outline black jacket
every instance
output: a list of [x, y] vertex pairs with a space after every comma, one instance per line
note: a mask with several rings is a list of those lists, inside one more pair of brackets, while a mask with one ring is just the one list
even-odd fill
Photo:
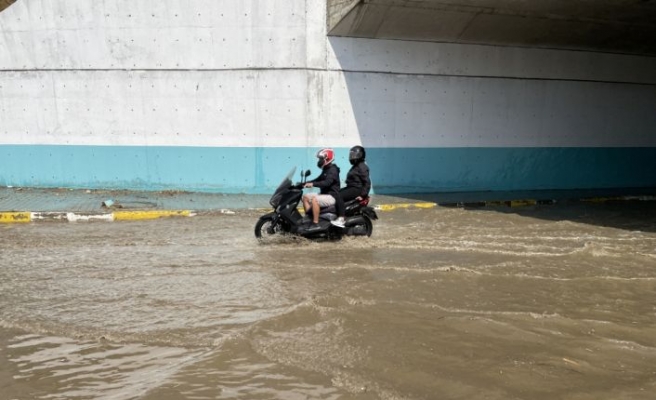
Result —
[[322, 173], [316, 178], [310, 181], [314, 187], [320, 188], [320, 194], [329, 194], [335, 197], [338, 195], [340, 187], [340, 179], [339, 175], [340, 171], [339, 167], [336, 165], [331, 163], [326, 166], [322, 169]]
[[371, 183], [369, 175], [369, 168], [367, 164], [363, 161], [362, 161], [352, 166], [347, 175], [346, 180], [346, 187], [355, 187], [360, 189], [360, 196], [364, 198], [368, 195], [371, 187]]

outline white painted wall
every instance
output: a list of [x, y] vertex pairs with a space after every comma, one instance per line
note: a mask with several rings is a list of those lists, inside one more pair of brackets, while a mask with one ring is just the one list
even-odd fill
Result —
[[[328, 68], [339, 73], [331, 80], [340, 80], [328, 124], [333, 130], [342, 131], [358, 130], [363, 142], [371, 146], [392, 147], [656, 147], [656, 58], [571, 51], [542, 50], [538, 49], [331, 37], [328, 56]], [[347, 116], [351, 107], [354, 121], [339, 121], [340, 116]]]
[[554, 80], [538, 80], [431, 75], [409, 75], [380, 73], [336, 72], [327, 78], [333, 92], [324, 102], [330, 105], [329, 117], [324, 120], [329, 131], [350, 137], [350, 132], [357, 131], [362, 142], [374, 147], [650, 147], [656, 146], [656, 86], [646, 85]]
[[162, 1], [156, 0], [83, 0], [55, 1], [21, 0], [0, 15], [0, 120], [0, 144], [156, 145], [263, 147], [320, 145], [308, 139], [308, 135], [322, 136], [322, 126], [315, 123], [309, 112], [321, 112], [321, 107], [308, 99], [309, 71], [326, 69], [325, 5], [322, 1], [221, 0]]
[[337, 37], [331, 37], [328, 56], [328, 68], [340, 70], [421, 75], [435, 75], [477, 77], [495, 77], [549, 80], [570, 80], [656, 84], [656, 57], [645, 57], [605, 53], [601, 53], [478, 45], [464, 45], [448, 43], [414, 42], [394, 40], [383, 40]]
[[177, 146], [229, 146], [233, 147], [284, 146], [305, 136], [307, 84], [304, 71], [284, 71], [275, 69], [267, 71], [248, 70], [210, 71], [45, 71], [5, 73], [2, 90], [5, 95], [0, 101], [4, 117], [0, 132], [8, 143], [16, 144], [154, 145]]
[[266, 0], [20, 0], [0, 15], [0, 28], [4, 34], [0, 36], [0, 66], [4, 69], [94, 69], [136, 69], [140, 70], [165, 69], [303, 68], [316, 63], [316, 56], [309, 51], [308, 41], [316, 41], [321, 32], [316, 32], [318, 25], [308, 26], [314, 20], [306, 16], [316, 2], [301, 0], [272, 1]]

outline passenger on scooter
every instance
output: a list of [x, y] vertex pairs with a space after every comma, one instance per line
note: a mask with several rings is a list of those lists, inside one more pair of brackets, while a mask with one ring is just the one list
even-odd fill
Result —
[[302, 199], [306, 215], [311, 209], [312, 215], [313, 223], [309, 230], [320, 229], [319, 224], [320, 208], [334, 205], [339, 194], [340, 183], [340, 179], [339, 175], [340, 171], [339, 167], [333, 163], [334, 159], [334, 151], [329, 148], [325, 148], [318, 151], [316, 155], [318, 159], [317, 166], [322, 169], [321, 174], [316, 178], [305, 183], [305, 188], [309, 188], [316, 187], [320, 189], [320, 193], [309, 193], [304, 195]]
[[336, 211], [338, 218], [330, 222], [334, 225], [343, 228], [345, 221], [345, 202], [356, 199], [361, 200], [368, 196], [371, 186], [371, 182], [369, 174], [369, 168], [365, 161], [366, 153], [364, 147], [358, 145], [351, 148], [349, 152], [349, 161], [352, 166], [347, 175], [346, 180], [346, 186], [340, 190], [336, 199]]

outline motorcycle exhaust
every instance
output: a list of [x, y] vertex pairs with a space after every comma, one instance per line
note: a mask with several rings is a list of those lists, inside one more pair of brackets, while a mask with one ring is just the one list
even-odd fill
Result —
[[364, 218], [364, 217], [357, 215], [359, 216], [356, 216], [350, 217], [345, 220], [345, 225], [346, 227], [350, 227], [360, 225], [365, 223]]

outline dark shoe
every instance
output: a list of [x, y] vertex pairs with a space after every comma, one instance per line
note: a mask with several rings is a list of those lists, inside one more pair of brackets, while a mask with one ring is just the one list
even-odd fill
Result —
[[317, 223], [313, 223], [308, 227], [307, 231], [310, 232], [318, 231], [322, 229], [320, 225]]

